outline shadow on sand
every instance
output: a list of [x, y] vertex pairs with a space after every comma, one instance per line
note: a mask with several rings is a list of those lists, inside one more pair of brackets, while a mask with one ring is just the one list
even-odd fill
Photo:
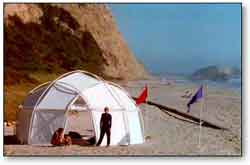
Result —
[[7, 135], [9, 136], [4, 136], [4, 145], [14, 145], [21, 144], [19, 140], [17, 139], [16, 135]]

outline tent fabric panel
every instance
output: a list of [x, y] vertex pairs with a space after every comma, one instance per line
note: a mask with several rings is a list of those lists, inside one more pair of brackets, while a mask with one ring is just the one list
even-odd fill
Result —
[[[122, 112], [110, 112], [110, 113], [112, 116], [112, 121], [111, 134], [111, 138], [110, 145], [128, 145], [129, 143], [129, 136], [125, 129], [124, 115], [123, 117], [124, 113]], [[96, 130], [96, 139], [98, 142], [100, 135], [100, 121], [102, 113], [103, 112], [93, 111], [92, 114], [93, 114], [94, 122]], [[107, 139], [106, 135], [105, 135], [101, 144], [101, 146], [105, 146], [107, 143]]]
[[142, 133], [142, 127], [141, 125], [139, 113], [136, 111], [127, 111], [126, 114], [127, 112], [129, 126], [130, 138], [130, 144], [140, 144], [144, 142], [144, 135]]
[[58, 87], [52, 86], [49, 90], [45, 97], [42, 100], [39, 104], [38, 103], [37, 109], [56, 109], [65, 110], [67, 106], [72, 100], [76, 95], [76, 93], [74, 93], [71, 91], [66, 91], [65, 89]]
[[115, 94], [114, 94], [118, 99], [120, 103], [121, 105], [122, 103], [123, 108], [125, 108], [127, 110], [134, 110], [136, 109], [136, 105], [135, 104], [124, 91], [117, 87], [112, 85], [109, 85], [109, 86]]
[[[142, 128], [141, 117], [133, 100], [129, 97], [125, 91], [116, 86], [92, 77], [81, 72], [74, 72], [64, 77], [60, 78], [53, 82], [53, 83], [43, 97], [42, 95], [49, 86], [40, 87], [27, 97], [26, 98], [23, 105], [25, 110], [30, 113], [21, 113], [19, 117], [20, 124], [17, 128], [17, 135], [25, 142], [32, 144], [50, 144], [50, 141], [53, 134], [59, 127], [64, 128], [67, 120], [68, 122], [65, 129], [66, 133], [69, 131], [78, 131], [82, 134], [86, 135], [90, 134], [90, 136], [96, 135], [96, 140], [99, 141], [100, 131], [100, 120], [104, 107], [109, 107], [112, 117], [111, 140], [111, 145], [120, 145], [137, 144], [145, 142]], [[33, 117], [32, 115], [32, 111], [27, 111], [28, 108], [33, 110], [40, 96], [42, 96], [40, 102], [36, 107], [36, 111], [33, 111]], [[78, 100], [68, 108], [71, 102], [76, 99], [76, 96], [82, 97], [86, 100]], [[105, 135], [101, 145], [107, 145], [106, 137]], [[70, 115], [72, 111], [77, 111], [78, 116]]]
[[119, 105], [118, 100], [117, 101], [114, 97], [107, 88], [108, 87], [104, 84], [99, 84], [94, 87], [88, 89], [83, 92], [83, 94], [86, 98], [87, 99], [91, 109], [95, 109], [98, 110], [103, 111], [103, 110], [107, 105], [110, 109], [111, 112], [112, 110], [113, 109], [119, 109], [123, 108]]
[[58, 80], [58, 82], [65, 82], [63, 83], [69, 84], [73, 86], [79, 90], [79, 91], [83, 91], [88, 88], [95, 85], [96, 84], [100, 83], [100, 81], [92, 77], [82, 73], [74, 73], [70, 75], [69, 75]]
[[66, 119], [64, 112], [55, 110], [56, 111], [38, 111], [34, 112], [33, 120], [30, 137], [30, 144], [50, 144], [51, 139], [54, 132], [59, 128], [64, 128]]
[[28, 111], [24, 109], [18, 113], [17, 116], [16, 134], [16, 135], [19, 140], [20, 140], [21, 144], [27, 144], [28, 142], [29, 129], [31, 117], [32, 115], [32, 111]]
[[47, 88], [47, 86], [46, 86], [44, 87], [43, 87], [39, 89], [38, 89], [32, 93], [29, 94], [25, 99], [23, 105], [23, 107], [29, 107], [29, 110], [32, 110], [32, 107], [34, 107], [39, 98]]

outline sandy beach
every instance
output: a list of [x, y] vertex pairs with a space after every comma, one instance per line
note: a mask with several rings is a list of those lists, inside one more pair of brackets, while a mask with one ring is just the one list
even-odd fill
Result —
[[[60, 155], [68, 155], [72, 156], [85, 155], [113, 155], [118, 156], [123, 155], [130, 156], [139, 155], [143, 156], [152, 155], [158, 156], [163, 155], [176, 155], [180, 156], [187, 155], [226, 155], [231, 156], [236, 155], [241, 155], [241, 97], [240, 93], [228, 90], [216, 89], [208, 87], [204, 111], [202, 114], [202, 118], [206, 120], [229, 129], [229, 131], [216, 130], [212, 128], [202, 127], [199, 148], [199, 125], [181, 120], [180, 117], [173, 114], [167, 114], [155, 107], [144, 104], [140, 106], [144, 117], [145, 137], [146, 140], [144, 144], [124, 146], [98, 147], [85, 147], [76, 145], [61, 147], [35, 146], [27, 145], [4, 145], [4, 153], [6, 156], [23, 155], [47, 155], [51, 156]], [[192, 85], [170, 85], [162, 84], [158, 81], [135, 81], [137, 82], [120, 83], [123, 87], [127, 89], [132, 96], [137, 96], [143, 88], [145, 84], [148, 84], [149, 92], [149, 96], [148, 100], [172, 107], [184, 112], [187, 110], [186, 105], [190, 98], [186, 98], [182, 97], [187, 89], [194, 93], [198, 86]], [[199, 117], [201, 107], [201, 103], [197, 103], [192, 106], [190, 114]], [[8, 130], [7, 127], [5, 130], [5, 135]]]
[[[75, 3], [4, 3], [3, 8], [3, 40], [4, 44], [3, 83], [4, 156], [140, 156], [243, 156], [242, 147], [241, 91], [244, 61], [242, 47], [243, 40], [242, 29], [244, 3], [177, 3], [163, 3], [159, 4], [147, 3], [130, 4], [102, 3]], [[105, 84], [103, 80], [113, 81], [125, 88], [134, 99], [139, 97], [146, 84], [148, 88], [147, 103], [140, 104], [141, 113], [139, 115], [133, 103], [126, 97], [125, 93], [113, 84]], [[57, 129], [64, 127], [64, 135], [69, 135], [78, 145], [60, 146], [56, 147], [47, 145]], [[125, 146], [99, 147], [82, 145], [93, 144], [99, 140], [100, 128], [108, 133], [111, 126], [111, 144], [121, 144]], [[208, 87], [203, 91], [205, 95], [199, 97], [199, 102], [192, 104], [191, 111], [187, 114], [187, 104], [199, 88], [199, 83], [208, 83]], [[112, 118], [106, 114], [107, 120], [100, 122], [102, 113], [106, 106], [110, 109]], [[47, 144], [42, 146], [34, 145], [24, 145], [27, 141], [31, 144]], [[198, 121], [205, 121], [203, 126]], [[137, 144], [143, 142], [143, 135], [145, 140], [144, 144]], [[143, 119], [143, 130], [142, 125], [141, 115]], [[129, 143], [137, 145], [126, 145]]]

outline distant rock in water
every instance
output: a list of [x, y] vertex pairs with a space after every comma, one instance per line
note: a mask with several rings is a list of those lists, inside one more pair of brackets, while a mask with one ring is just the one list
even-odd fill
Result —
[[138, 62], [129, 49], [121, 34], [119, 33], [114, 20], [108, 8], [103, 4], [4, 4], [4, 45], [5, 83], [18, 83], [24, 80], [31, 81], [28, 75], [30, 72], [41, 71], [51, 73], [62, 73], [77, 69], [81, 69], [89, 71], [106, 78], [117, 79], [124, 79], [128, 80], [146, 78], [147, 74], [142, 64]]
[[239, 69], [235, 68], [227, 67], [209, 66], [208, 67], [202, 68], [194, 72], [191, 77], [194, 80], [206, 80], [221, 81], [225, 81], [233, 77], [238, 76], [240, 75], [241, 71]]

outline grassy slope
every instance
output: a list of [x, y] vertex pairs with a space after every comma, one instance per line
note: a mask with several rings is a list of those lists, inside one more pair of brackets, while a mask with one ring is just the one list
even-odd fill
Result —
[[16, 116], [18, 109], [18, 105], [22, 104], [23, 101], [25, 97], [31, 89], [42, 83], [53, 80], [59, 76], [58, 74], [50, 74], [43, 72], [34, 72], [29, 75], [37, 81], [38, 82], [34, 84], [30, 83], [23, 83], [12, 85], [5, 85], [4, 88], [4, 120], [11, 121], [16, 120]]

